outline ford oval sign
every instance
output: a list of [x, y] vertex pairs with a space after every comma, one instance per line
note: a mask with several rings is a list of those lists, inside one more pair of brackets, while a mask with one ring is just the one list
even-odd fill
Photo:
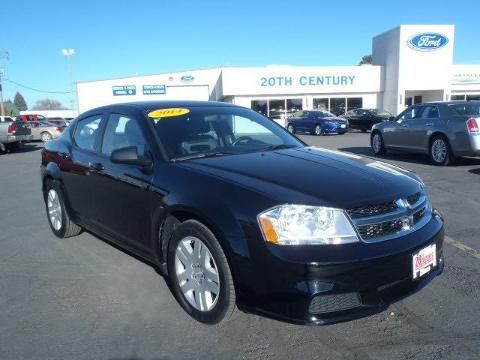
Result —
[[439, 49], [445, 46], [449, 41], [447, 37], [441, 34], [437, 33], [422, 33], [411, 36], [408, 41], [408, 45], [414, 49], [420, 51], [431, 51]]
[[190, 75], [185, 75], [183, 76], [179, 79], [183, 82], [190, 82], [194, 80], [194, 76]]

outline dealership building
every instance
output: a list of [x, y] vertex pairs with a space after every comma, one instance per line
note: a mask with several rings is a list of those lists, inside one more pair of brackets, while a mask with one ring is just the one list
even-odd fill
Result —
[[453, 65], [454, 25], [402, 25], [372, 38], [373, 65], [356, 66], [295, 66], [273, 65], [258, 67], [222, 67], [207, 69], [124, 77], [120, 78], [77, 82], [78, 107], [80, 112], [102, 105], [123, 102], [151, 100], [211, 100], [228, 102], [251, 108], [283, 123], [283, 119], [290, 114], [301, 109], [326, 109], [338, 115], [359, 107], [384, 109], [396, 115], [407, 106], [418, 102], [449, 100], [480, 100], [480, 65]]

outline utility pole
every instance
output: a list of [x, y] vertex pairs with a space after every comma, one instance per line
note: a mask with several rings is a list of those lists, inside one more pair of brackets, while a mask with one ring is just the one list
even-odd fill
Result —
[[[5, 115], [5, 112], [3, 98], [2, 79], [2, 78], [4, 75], [4, 69], [2, 68], [0, 68], [0, 115], [3, 116]], [[0, 59], [9, 59], [9, 53], [6, 51], [0, 51]]]
[[73, 84], [72, 73], [72, 66], [70, 58], [75, 54], [75, 53], [74, 49], [61, 49], [62, 55], [66, 56], [68, 72], [68, 77], [69, 85], [71, 96], [71, 105], [70, 103], [71, 110], [75, 110], [75, 93]]

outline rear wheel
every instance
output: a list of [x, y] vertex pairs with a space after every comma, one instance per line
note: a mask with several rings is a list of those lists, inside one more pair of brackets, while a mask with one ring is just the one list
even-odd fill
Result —
[[430, 143], [430, 152], [429, 150], [431, 160], [435, 165], [440, 166], [447, 166], [453, 164], [455, 159], [450, 147], [448, 140], [443, 136], [440, 135], [433, 138]]
[[52, 139], [52, 135], [48, 132], [45, 132], [41, 133], [41, 140], [44, 142], [46, 142]]
[[295, 134], [295, 130], [292, 124], [288, 124], [287, 129], [290, 133]]
[[320, 136], [323, 135], [323, 131], [320, 125], [316, 125], [314, 129], [314, 133], [316, 136]]
[[78, 235], [83, 230], [72, 221], [66, 209], [62, 190], [56, 181], [49, 180], [45, 186], [44, 195], [45, 202], [48, 220], [53, 233], [60, 238], [65, 238]]
[[382, 155], [386, 153], [386, 149], [384, 143], [383, 138], [380, 132], [379, 131], [375, 131], [371, 136], [371, 147], [375, 155]]
[[195, 220], [188, 220], [177, 227], [169, 244], [168, 259], [168, 270], [170, 282], [176, 299], [188, 314], [198, 321], [209, 324], [214, 324], [230, 319], [236, 308], [236, 297], [231, 272], [225, 255], [216, 237], [206, 226]]

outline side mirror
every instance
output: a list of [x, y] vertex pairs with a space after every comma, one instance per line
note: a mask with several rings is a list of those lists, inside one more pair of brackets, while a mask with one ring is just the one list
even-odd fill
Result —
[[127, 147], [118, 149], [112, 151], [110, 158], [112, 163], [127, 164], [139, 166], [146, 169], [151, 168], [153, 164], [152, 159], [148, 156], [139, 156], [136, 146]]

